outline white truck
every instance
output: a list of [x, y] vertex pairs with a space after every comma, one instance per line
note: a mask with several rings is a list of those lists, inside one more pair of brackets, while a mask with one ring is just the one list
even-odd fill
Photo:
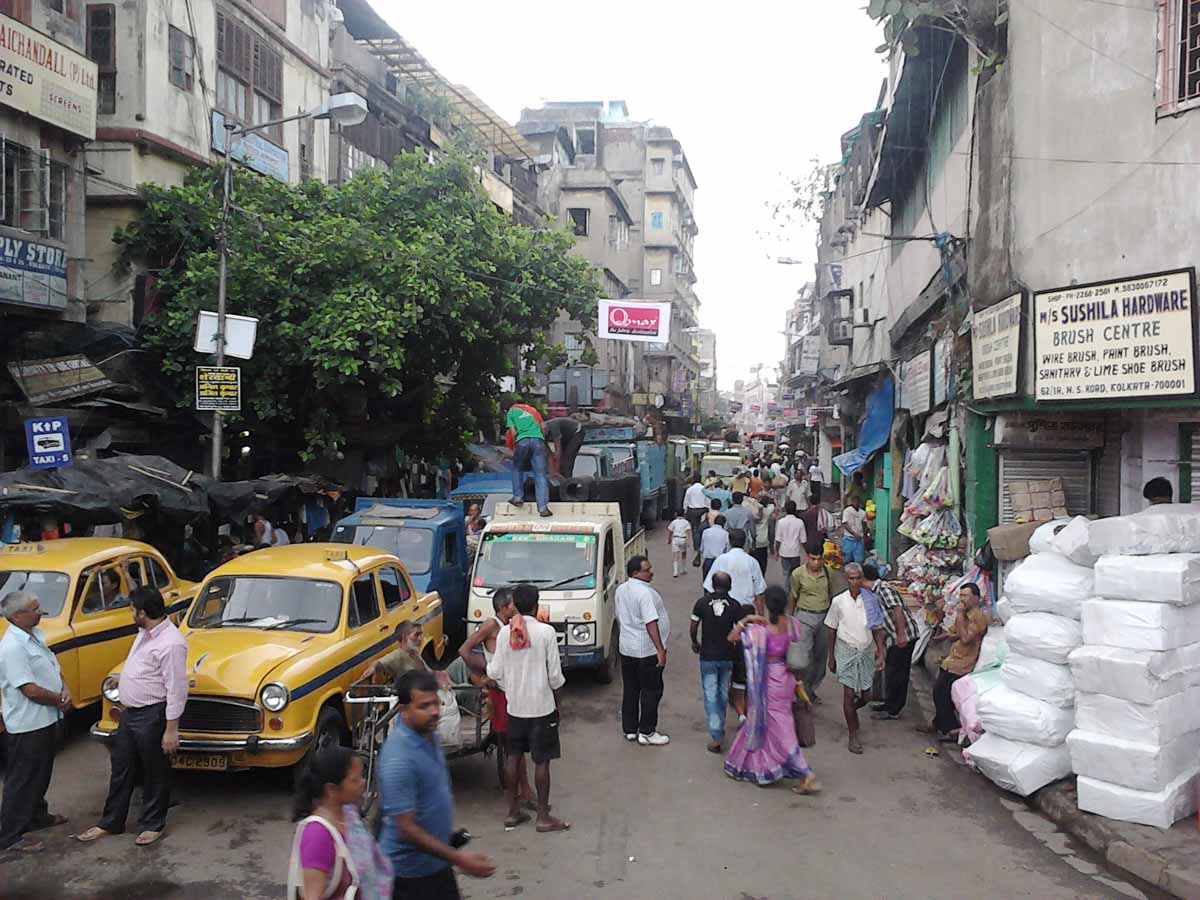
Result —
[[583, 503], [550, 503], [553, 517], [541, 518], [531, 503], [518, 508], [506, 503], [498, 504], [483, 533], [475, 559], [468, 604], [468, 629], [473, 629], [494, 616], [492, 597], [496, 589], [527, 582], [539, 587], [541, 607], [556, 631], [564, 669], [591, 668], [602, 683], [611, 682], [618, 665], [618, 627], [615, 614], [615, 591], [626, 578], [626, 560], [647, 553], [644, 529], [624, 542], [620, 505], [616, 503], [587, 502]]

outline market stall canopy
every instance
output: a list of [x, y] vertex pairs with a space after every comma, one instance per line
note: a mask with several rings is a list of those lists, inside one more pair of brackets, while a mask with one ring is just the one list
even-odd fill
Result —
[[834, 458], [834, 462], [845, 476], [849, 476], [864, 466], [875, 452], [888, 444], [890, 438], [894, 407], [894, 383], [891, 376], [885, 376], [869, 395], [866, 401], [866, 411], [860, 432], [857, 447]]

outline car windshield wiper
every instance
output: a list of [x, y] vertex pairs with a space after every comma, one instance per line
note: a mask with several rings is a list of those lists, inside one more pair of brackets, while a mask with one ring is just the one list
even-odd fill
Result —
[[263, 616], [243, 616], [221, 620], [208, 627], [222, 627], [233, 624], [243, 624], [250, 622], [258, 621], [264, 618]]
[[267, 626], [263, 630], [274, 630], [286, 628], [297, 625], [313, 623], [322, 623], [326, 620], [319, 618], [298, 618], [296, 619], [290, 619]]
[[590, 569], [581, 573], [552, 582], [548, 579], [525, 579], [521, 582], [515, 582], [512, 586], [521, 583], [525, 583], [539, 585], [544, 585], [544, 589], [553, 589], [583, 578], [592, 576], [593, 572]]

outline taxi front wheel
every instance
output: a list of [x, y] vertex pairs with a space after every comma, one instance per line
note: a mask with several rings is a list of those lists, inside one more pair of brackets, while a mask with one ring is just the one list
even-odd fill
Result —
[[320, 712], [318, 718], [313, 740], [307, 753], [294, 768], [293, 777], [297, 782], [307, 767], [314, 754], [321, 749], [335, 744], [350, 747], [350, 736], [340, 712], [331, 706], [325, 706]]

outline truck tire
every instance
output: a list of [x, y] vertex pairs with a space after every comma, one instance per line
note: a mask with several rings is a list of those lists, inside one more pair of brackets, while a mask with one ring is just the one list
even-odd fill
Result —
[[591, 500], [594, 487], [594, 479], [588, 476], [570, 478], [564, 481], [560, 489], [561, 499], [565, 502], [583, 503]]
[[610, 637], [608, 651], [601, 663], [595, 670], [595, 677], [598, 683], [609, 684], [613, 681], [618, 663], [618, 648], [619, 624], [614, 620]]

